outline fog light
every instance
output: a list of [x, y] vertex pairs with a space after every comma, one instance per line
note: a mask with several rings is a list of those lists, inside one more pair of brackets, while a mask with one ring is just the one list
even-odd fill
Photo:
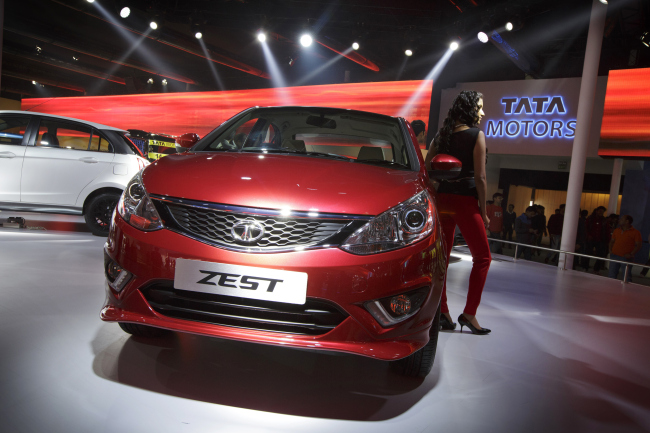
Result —
[[122, 269], [116, 262], [112, 262], [108, 265], [107, 270], [107, 274], [110, 279], [114, 281], [119, 275], [122, 271]]
[[400, 295], [392, 298], [390, 303], [390, 307], [391, 311], [397, 315], [401, 315], [408, 314], [411, 310], [411, 302], [408, 296], [404, 295]]
[[366, 309], [378, 322], [382, 327], [388, 327], [399, 323], [415, 315], [424, 303], [430, 290], [429, 287], [423, 287], [415, 290], [390, 297], [375, 300], [364, 303]]
[[132, 274], [126, 270], [122, 268], [114, 261], [110, 260], [105, 270], [107, 279], [109, 286], [117, 292], [121, 292], [132, 277]]

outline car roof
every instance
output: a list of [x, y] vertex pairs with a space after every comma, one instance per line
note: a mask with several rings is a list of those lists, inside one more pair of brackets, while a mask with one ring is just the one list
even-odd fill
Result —
[[92, 122], [87, 121], [80, 119], [61, 116], [51, 114], [27, 111], [0, 110], [0, 115], [5, 114], [33, 115], [37, 115], [47, 117], [59, 119], [68, 120], [85, 124], [101, 130], [110, 130], [122, 132], [126, 132], [126, 130], [119, 128], [114, 127]]
[[314, 111], [325, 114], [330, 115], [345, 113], [352, 114], [358, 114], [381, 117], [388, 119], [398, 119], [402, 116], [392, 116], [369, 111], [365, 111], [352, 109], [331, 107], [315, 106], [295, 106], [291, 105], [283, 106], [257, 106], [251, 107], [248, 109], [271, 110], [280, 110], [284, 109], [291, 110], [303, 110]]

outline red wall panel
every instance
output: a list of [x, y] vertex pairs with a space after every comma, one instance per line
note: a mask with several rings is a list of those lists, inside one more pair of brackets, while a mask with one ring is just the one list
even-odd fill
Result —
[[87, 97], [23, 99], [22, 110], [26, 110], [72, 117], [125, 129], [139, 129], [151, 132], [178, 135], [188, 132], [195, 132], [203, 136], [233, 115], [251, 106], [268, 106], [289, 105], [334, 107], [375, 112], [395, 116], [399, 114], [413, 95], [419, 93], [406, 112], [406, 120], [420, 119], [428, 123], [432, 87], [433, 81], [410, 81], [344, 84], [250, 90], [174, 93]]
[[643, 69], [613, 70], [609, 73], [601, 132], [601, 141], [599, 149], [599, 156], [630, 158], [645, 158], [650, 157], [650, 68]]

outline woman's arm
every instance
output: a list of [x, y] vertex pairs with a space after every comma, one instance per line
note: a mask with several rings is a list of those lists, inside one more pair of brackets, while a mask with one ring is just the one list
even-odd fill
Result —
[[486, 227], [488, 226], [489, 222], [486, 212], [486, 198], [487, 192], [486, 169], [486, 149], [485, 136], [483, 132], [479, 130], [479, 132], [473, 153], [474, 169], [474, 177], [479, 201], [480, 213]]
[[432, 169], [431, 164], [431, 162], [433, 158], [436, 154], [434, 142], [432, 141], [430, 144], [425, 160], [425, 166], [426, 170], [430, 170]]

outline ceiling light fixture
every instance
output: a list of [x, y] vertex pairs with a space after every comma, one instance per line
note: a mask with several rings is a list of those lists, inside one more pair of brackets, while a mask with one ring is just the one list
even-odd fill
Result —
[[307, 34], [301, 35], [300, 42], [303, 47], [308, 47], [313, 43], [313, 39], [311, 35]]
[[410, 56], [414, 55], [413, 54], [412, 50], [408, 49], [406, 49], [404, 53], [405, 53], [405, 55], [410, 57]]
[[488, 35], [484, 32], [479, 32], [477, 36], [480, 42], [485, 43], [487, 43], [489, 39]]
[[456, 42], [452, 42], [449, 47], [452, 51], [454, 51], [458, 49], [459, 48], [459, 44]]
[[129, 7], [123, 7], [120, 12], [120, 16], [123, 18], [127, 18], [130, 14], [131, 11]]
[[167, 80], [165, 79], [162, 80], [162, 85], [165, 86], [168, 84]]
[[88, 3], [92, 3], [96, 0], [87, 0]]
[[646, 47], [650, 47], [650, 33], [647, 31], [641, 35], [640, 39], [644, 46], [645, 45]]
[[151, 21], [149, 25], [151, 29], [156, 30], [158, 28], [158, 24], [154, 21]]
[[514, 26], [512, 22], [507, 22], [505, 25], [505, 29], [508, 31], [512, 31], [514, 27]]
[[35, 81], [32, 81], [32, 84], [37, 85], [35, 84], [39, 84]]
[[257, 38], [259, 42], [265, 42], [267, 38], [266, 34], [265, 33], [260, 31], [257, 35]]
[[203, 35], [202, 36], [202, 32], [198, 31], [195, 34], [195, 38], [197, 39], [201, 39]]
[[600, 0], [601, 3], [606, 5], [608, 4], [608, 0]]
[[153, 84], [154, 82], [153, 78], [150, 78], [147, 80], [147, 84]]
[[355, 41], [352, 45], [352, 47], [354, 50], [358, 50], [360, 47], [360, 45], [356, 42]]

